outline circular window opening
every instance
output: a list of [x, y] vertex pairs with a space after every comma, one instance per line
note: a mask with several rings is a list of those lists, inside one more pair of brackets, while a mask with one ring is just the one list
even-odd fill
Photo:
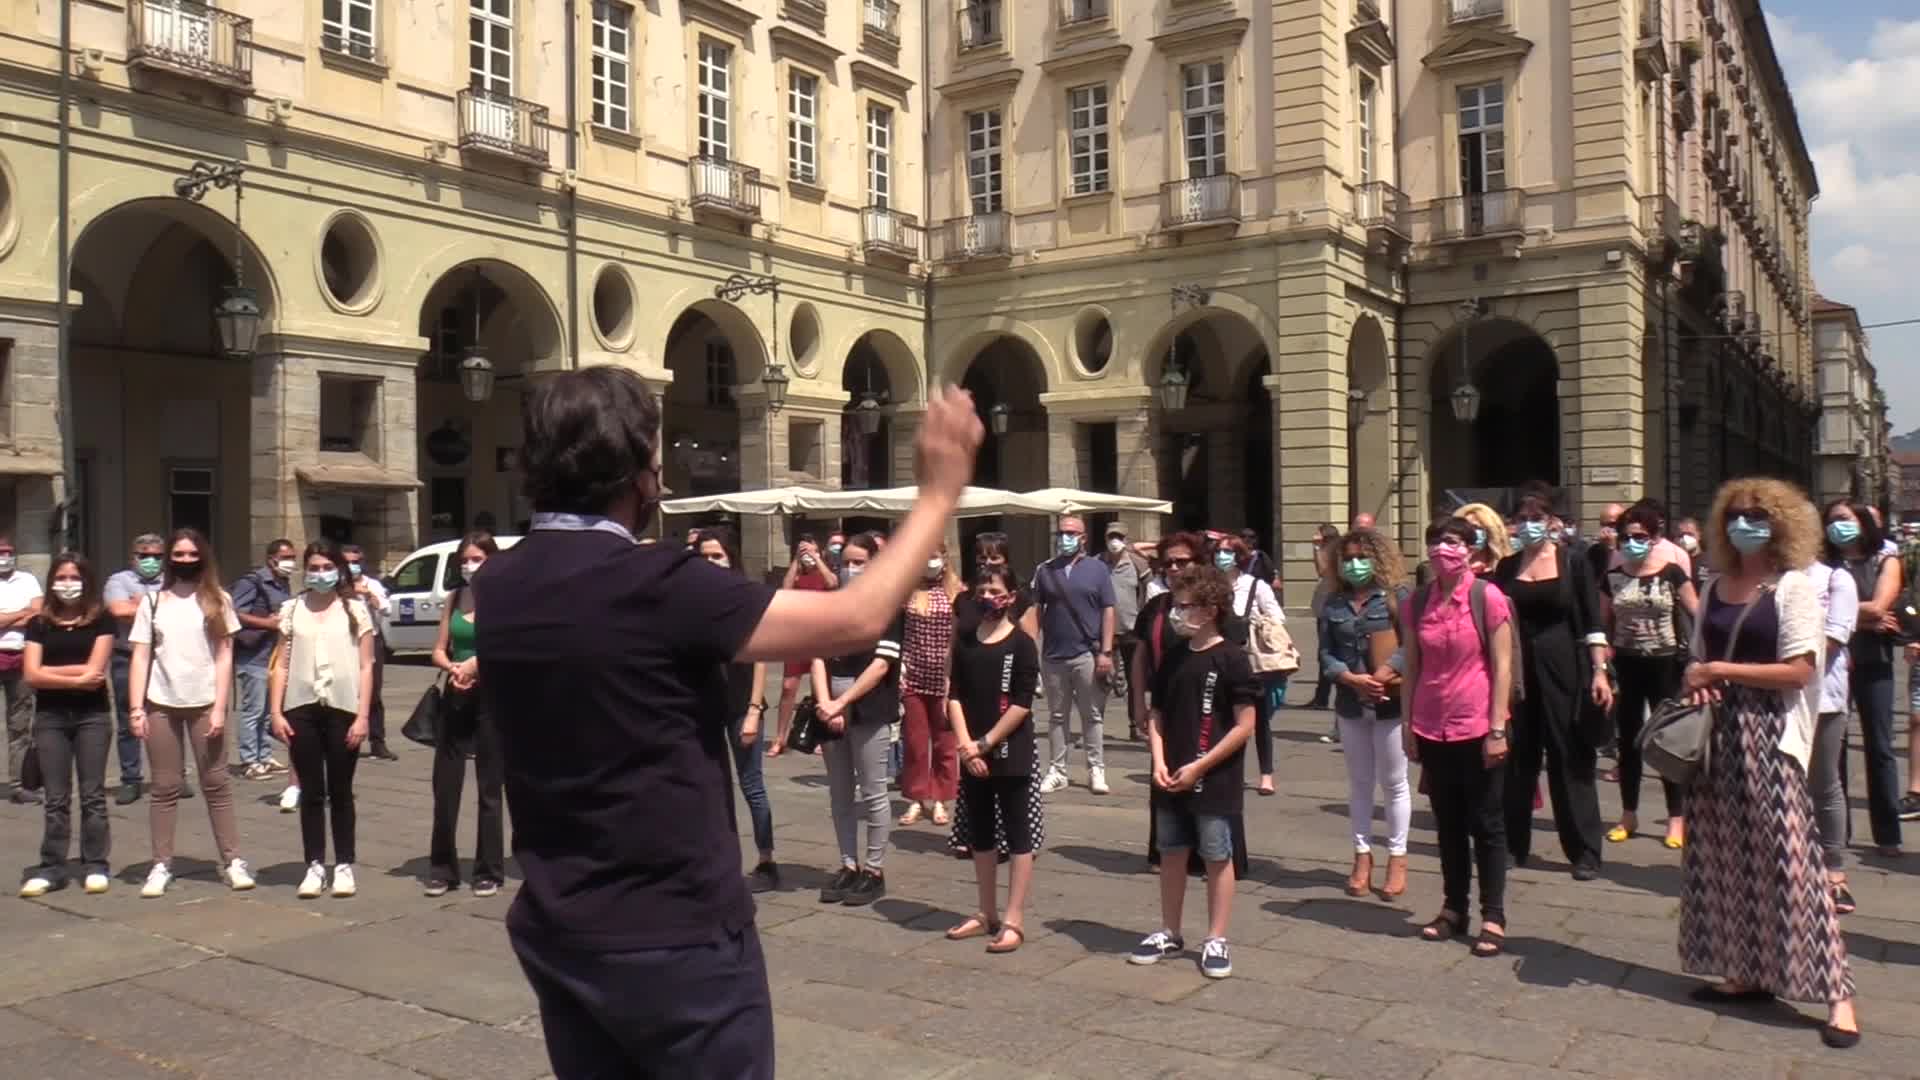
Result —
[[1109, 362], [1112, 351], [1112, 328], [1104, 312], [1090, 308], [1080, 313], [1075, 324], [1075, 352], [1081, 367], [1090, 374], [1097, 374], [1103, 371]]
[[611, 348], [623, 348], [631, 342], [635, 313], [635, 297], [633, 285], [627, 275], [616, 266], [608, 265], [602, 269], [595, 282], [592, 299], [594, 326], [597, 334]]
[[797, 368], [804, 373], [811, 373], [815, 368], [819, 346], [820, 328], [818, 317], [811, 305], [802, 305], [794, 312], [789, 330], [789, 348]]
[[363, 309], [372, 303], [378, 284], [378, 249], [373, 233], [365, 220], [353, 214], [343, 214], [332, 220], [323, 237], [320, 255], [322, 276], [327, 293], [336, 304], [348, 309]]

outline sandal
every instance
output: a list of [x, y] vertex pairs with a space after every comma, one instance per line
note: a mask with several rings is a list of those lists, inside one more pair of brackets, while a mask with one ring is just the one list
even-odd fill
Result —
[[1605, 840], [1610, 843], [1622, 843], [1632, 838], [1634, 832], [1628, 829], [1623, 823], [1613, 827], [1606, 835]]
[[1460, 935], [1464, 935], [1467, 929], [1468, 921], [1464, 915], [1457, 916], [1443, 911], [1439, 916], [1421, 928], [1419, 932], [1421, 939], [1430, 942], [1443, 942]]
[[[994, 941], [987, 946], [986, 952], [995, 955], [1003, 955], [1017, 951], [1024, 942], [1024, 932], [1020, 926], [1012, 924], [1006, 924], [999, 929]], [[1009, 933], [1015, 936], [1011, 944], [1005, 944], [999, 935]]]
[[1831, 882], [1831, 891], [1835, 908], [1836, 914], [1845, 915], [1854, 913], [1857, 909], [1857, 903], [1850, 891], [1845, 881]]
[[940, 827], [945, 827], [951, 824], [950, 815], [943, 802], [934, 802], [931, 818], [934, 825]]
[[1472, 955], [1479, 958], [1491, 958], [1499, 956], [1504, 950], [1505, 934], [1504, 929], [1496, 931], [1483, 924], [1481, 931], [1471, 949]]
[[902, 827], [916, 825], [922, 818], [924, 812], [921, 803], [915, 802], [898, 818], [897, 824]]
[[975, 914], [956, 926], [946, 931], [945, 937], [951, 941], [960, 941], [984, 936], [990, 933], [996, 936], [1001, 932], [1002, 926], [997, 920], [989, 920], [980, 914]]

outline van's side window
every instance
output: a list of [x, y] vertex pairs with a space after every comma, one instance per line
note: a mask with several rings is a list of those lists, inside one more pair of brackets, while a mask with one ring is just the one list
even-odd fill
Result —
[[389, 593], [415, 593], [432, 591], [435, 574], [440, 558], [437, 553], [414, 558], [403, 564], [386, 582]]

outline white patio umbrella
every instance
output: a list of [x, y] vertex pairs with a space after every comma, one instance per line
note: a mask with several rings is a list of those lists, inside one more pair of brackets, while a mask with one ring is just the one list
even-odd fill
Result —
[[800, 485], [774, 488], [715, 495], [688, 496], [662, 503], [662, 512], [668, 515], [730, 513], [752, 516], [768, 516], [793, 513], [807, 509], [806, 502], [830, 493]]
[[1088, 491], [1068, 488], [1046, 488], [1035, 491], [1022, 493], [1020, 497], [1042, 508], [1044, 512], [1053, 514], [1123, 512], [1166, 514], [1172, 513], [1172, 504], [1165, 500]]
[[[822, 493], [802, 499], [801, 508], [811, 513], [895, 517], [907, 514], [919, 497], [918, 488], [910, 485], [896, 488], [859, 490]], [[1005, 490], [969, 486], [964, 490], [955, 511], [956, 517], [975, 517], [1001, 515], [1042, 514], [1050, 512], [1046, 506], [1032, 501], [1028, 496]]]

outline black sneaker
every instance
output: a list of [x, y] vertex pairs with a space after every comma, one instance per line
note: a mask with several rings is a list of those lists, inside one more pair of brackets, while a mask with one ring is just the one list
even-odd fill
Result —
[[886, 892], [884, 878], [879, 871], [868, 870], [858, 874], [855, 880], [847, 887], [842, 903], [846, 906], [865, 906], [884, 896]]
[[384, 740], [374, 740], [371, 745], [371, 756], [377, 759], [390, 762], [398, 760], [398, 755], [393, 752]]
[[1229, 947], [1225, 938], [1208, 938], [1203, 944], [1200, 969], [1204, 976], [1215, 979], [1228, 978], [1232, 973]]
[[1908, 792], [1900, 797], [1897, 804], [1899, 820], [1904, 821], [1911, 821], [1920, 820], [1920, 793]]
[[1572, 879], [1579, 882], [1589, 882], [1597, 879], [1600, 875], [1600, 867], [1595, 863], [1583, 861], [1572, 868], [1571, 873]]
[[780, 881], [777, 865], [769, 860], [759, 864], [748, 874], [748, 882], [751, 893], [758, 894], [774, 891], [779, 887]]
[[859, 878], [859, 872], [853, 868], [843, 866], [820, 891], [819, 898], [820, 902], [830, 904], [843, 902], [850, 888]]
[[1142, 940], [1128, 956], [1129, 962], [1136, 965], [1152, 965], [1163, 959], [1179, 955], [1184, 949], [1184, 942], [1180, 936], [1163, 929], [1152, 933]]
[[116, 803], [121, 806], [127, 806], [141, 799], [143, 795], [144, 785], [141, 781], [124, 781], [119, 785], [116, 796]]

